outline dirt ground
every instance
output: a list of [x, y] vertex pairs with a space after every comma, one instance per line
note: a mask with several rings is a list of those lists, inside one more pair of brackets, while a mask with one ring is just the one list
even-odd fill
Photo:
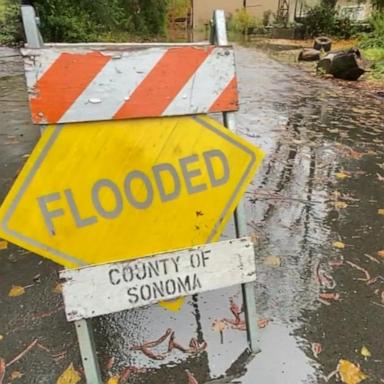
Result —
[[[313, 48], [313, 39], [301, 40], [279, 39], [273, 39], [257, 37], [249, 39], [251, 40], [245, 44], [246, 46], [259, 48], [278, 60], [297, 67], [309, 73], [314, 76], [319, 77], [319, 76], [316, 72], [316, 62], [299, 62], [297, 59], [301, 50], [304, 48]], [[368, 62], [368, 72], [361, 77], [358, 81], [352, 81], [348, 82], [334, 78], [330, 75], [323, 75], [322, 77], [325, 81], [334, 82], [339, 86], [343, 86], [361, 90], [373, 94], [383, 94], [384, 90], [384, 79], [380, 79], [380, 80], [373, 78], [369, 69], [369, 60]], [[359, 46], [356, 39], [343, 40], [332, 40], [332, 50], [341, 50]]]

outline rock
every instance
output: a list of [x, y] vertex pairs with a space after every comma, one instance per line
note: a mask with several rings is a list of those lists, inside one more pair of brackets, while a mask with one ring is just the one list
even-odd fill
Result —
[[346, 51], [337, 51], [328, 53], [325, 57], [320, 60], [317, 66], [317, 70], [322, 71], [328, 74], [332, 74], [334, 77], [347, 80], [357, 80], [366, 70], [366, 64], [361, 55], [360, 51], [356, 48], [352, 48]]
[[298, 60], [301, 61], [316, 61], [320, 59], [320, 51], [315, 49], [309, 48], [304, 48], [300, 53], [298, 57]]

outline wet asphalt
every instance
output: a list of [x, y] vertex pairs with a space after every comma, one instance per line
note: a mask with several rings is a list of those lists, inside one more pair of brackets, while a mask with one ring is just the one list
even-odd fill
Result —
[[[236, 47], [241, 107], [237, 118], [239, 134], [263, 149], [267, 155], [245, 197], [249, 233], [257, 245], [257, 279], [255, 285], [261, 353], [251, 356], [247, 349], [246, 334], [231, 312], [230, 300], [241, 307], [240, 286], [190, 297], [179, 312], [170, 312], [158, 306], [134, 310], [98, 318], [93, 321], [99, 358], [105, 380], [118, 377], [121, 383], [161, 383], [194, 384], [212, 383], [273, 384], [330, 383], [344, 382], [348, 384], [384, 382], [384, 338], [382, 327], [384, 316], [384, 250], [384, 214], [384, 164], [384, 101], [339, 83], [317, 79], [299, 70], [268, 58], [263, 52], [250, 48]], [[73, 325], [66, 322], [56, 276], [60, 266], [10, 244], [0, 252], [0, 362], [7, 364], [2, 383], [54, 383], [70, 365], [82, 376], [80, 358]], [[22, 65], [17, 51], [1, 48], [0, 56], [0, 201], [2, 201], [21, 167], [39, 138], [39, 129], [30, 123]], [[22, 296], [8, 296], [13, 285], [26, 288]], [[150, 348], [141, 348], [149, 341], [159, 339], [163, 334], [165, 339]], [[222, 238], [233, 237], [233, 225], [229, 224]]]

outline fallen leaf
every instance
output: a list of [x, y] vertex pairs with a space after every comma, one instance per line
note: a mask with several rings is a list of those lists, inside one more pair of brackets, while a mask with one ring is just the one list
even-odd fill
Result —
[[62, 293], [62, 285], [59, 283], [57, 283], [52, 290], [53, 293], [60, 294]]
[[8, 295], [10, 297], [15, 297], [23, 295], [25, 292], [25, 288], [21, 286], [18, 286], [12, 285], [12, 287], [9, 292]]
[[259, 235], [255, 233], [253, 233], [252, 235], [251, 233], [251, 237], [250, 235], [252, 243], [257, 244], [259, 244], [260, 240]]
[[261, 329], [266, 327], [268, 325], [269, 321], [268, 319], [259, 319], [257, 323], [259, 328]]
[[81, 379], [80, 373], [79, 372], [75, 370], [75, 369], [72, 362], [65, 371], [61, 374], [56, 383], [57, 384], [77, 384]]
[[371, 353], [368, 349], [368, 348], [364, 346], [361, 348], [361, 352], [360, 352], [362, 356], [364, 356], [366, 358], [371, 357]]
[[107, 384], [119, 384], [120, 380], [120, 377], [116, 375], [117, 376], [113, 376], [108, 379], [106, 383]]
[[320, 293], [319, 296], [321, 299], [328, 300], [334, 300], [336, 301], [340, 299], [340, 294], [338, 293], [331, 292], [327, 293]]
[[23, 375], [21, 372], [17, 371], [13, 371], [10, 375], [10, 379], [13, 381], [14, 380], [19, 379], [24, 376]]
[[337, 190], [330, 193], [330, 198], [331, 196], [332, 200], [336, 201], [340, 198], [342, 194], [338, 191]]
[[377, 252], [377, 255], [381, 257], [384, 257], [384, 250], [381, 250]]
[[134, 366], [128, 366], [123, 370], [121, 374], [120, 381], [123, 383], [128, 383], [128, 379], [132, 373], [143, 373], [147, 372], [147, 369], [145, 368], [138, 368]]
[[181, 297], [173, 300], [163, 301], [159, 302], [159, 305], [169, 310], [170, 311], [177, 312], [180, 310], [183, 305], [185, 301], [185, 297]]
[[4, 359], [0, 357], [0, 383], [3, 383], [4, 375], [5, 377], [6, 364]]
[[344, 264], [344, 260], [342, 259], [333, 259], [329, 261], [328, 264], [330, 267], [335, 268], [342, 266]]
[[343, 209], [347, 207], [348, 205], [348, 204], [342, 201], [337, 201], [333, 203], [335, 204], [334, 205], [336, 209]]
[[281, 261], [280, 257], [270, 255], [272, 256], [267, 256], [264, 260], [264, 264], [271, 267], [280, 267], [281, 263]]
[[111, 357], [107, 360], [107, 361], [105, 369], [108, 370], [112, 369], [113, 366], [115, 361], [115, 357], [113, 356]]
[[344, 172], [337, 172], [335, 175], [337, 179], [338, 179], [342, 180], [350, 177], [350, 175]]
[[382, 209], [378, 209], [378, 214], [380, 215], [384, 215], [384, 208], [380, 208]]
[[335, 248], [342, 249], [346, 248], [345, 247], [345, 244], [342, 242], [338, 241], [334, 241], [332, 244]]
[[350, 151], [350, 156], [355, 159], [359, 159], [367, 154], [360, 152], [359, 152], [352, 149]]
[[188, 384], [199, 384], [195, 377], [194, 376], [189, 370], [185, 370], [185, 371], [187, 375], [188, 380]]
[[4, 339], [4, 336], [0, 334], [0, 341]]
[[226, 323], [224, 321], [220, 320], [215, 320], [212, 325], [212, 329], [217, 332], [221, 332], [225, 330], [226, 328]]
[[359, 367], [350, 362], [351, 361], [341, 359], [339, 362], [337, 369], [340, 375], [340, 377], [343, 383], [348, 384], [358, 384], [367, 378], [367, 375], [366, 375], [361, 371]]
[[312, 351], [315, 358], [318, 358], [318, 356], [322, 351], [322, 347], [320, 343], [316, 343], [316, 342], [311, 344]]
[[0, 250], [2, 250], [7, 249], [8, 245], [8, 242], [4, 240], [0, 240]]
[[384, 181], [384, 176], [380, 175], [382, 174], [377, 173], [377, 177], [379, 181]]

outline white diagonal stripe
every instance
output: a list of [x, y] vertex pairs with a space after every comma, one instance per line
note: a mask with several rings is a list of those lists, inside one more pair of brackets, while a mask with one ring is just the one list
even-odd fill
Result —
[[27, 49], [20, 49], [24, 59], [24, 65], [25, 73], [27, 84], [28, 89], [32, 90], [36, 83], [44, 74], [49, 68], [58, 58], [62, 52], [46, 50], [42, 50], [38, 57], [35, 56], [34, 52]]
[[59, 122], [91, 121], [112, 119], [114, 115], [129, 98], [133, 92], [167, 51], [155, 48], [150, 50], [143, 50], [130, 52], [118, 53], [111, 59], [61, 118]]
[[206, 113], [221, 94], [226, 87], [233, 78], [235, 73], [234, 62], [234, 55], [233, 50], [224, 50], [221, 48], [215, 48], [170, 104], [163, 113], [163, 115], [178, 115], [182, 111], [189, 111], [189, 113]]

